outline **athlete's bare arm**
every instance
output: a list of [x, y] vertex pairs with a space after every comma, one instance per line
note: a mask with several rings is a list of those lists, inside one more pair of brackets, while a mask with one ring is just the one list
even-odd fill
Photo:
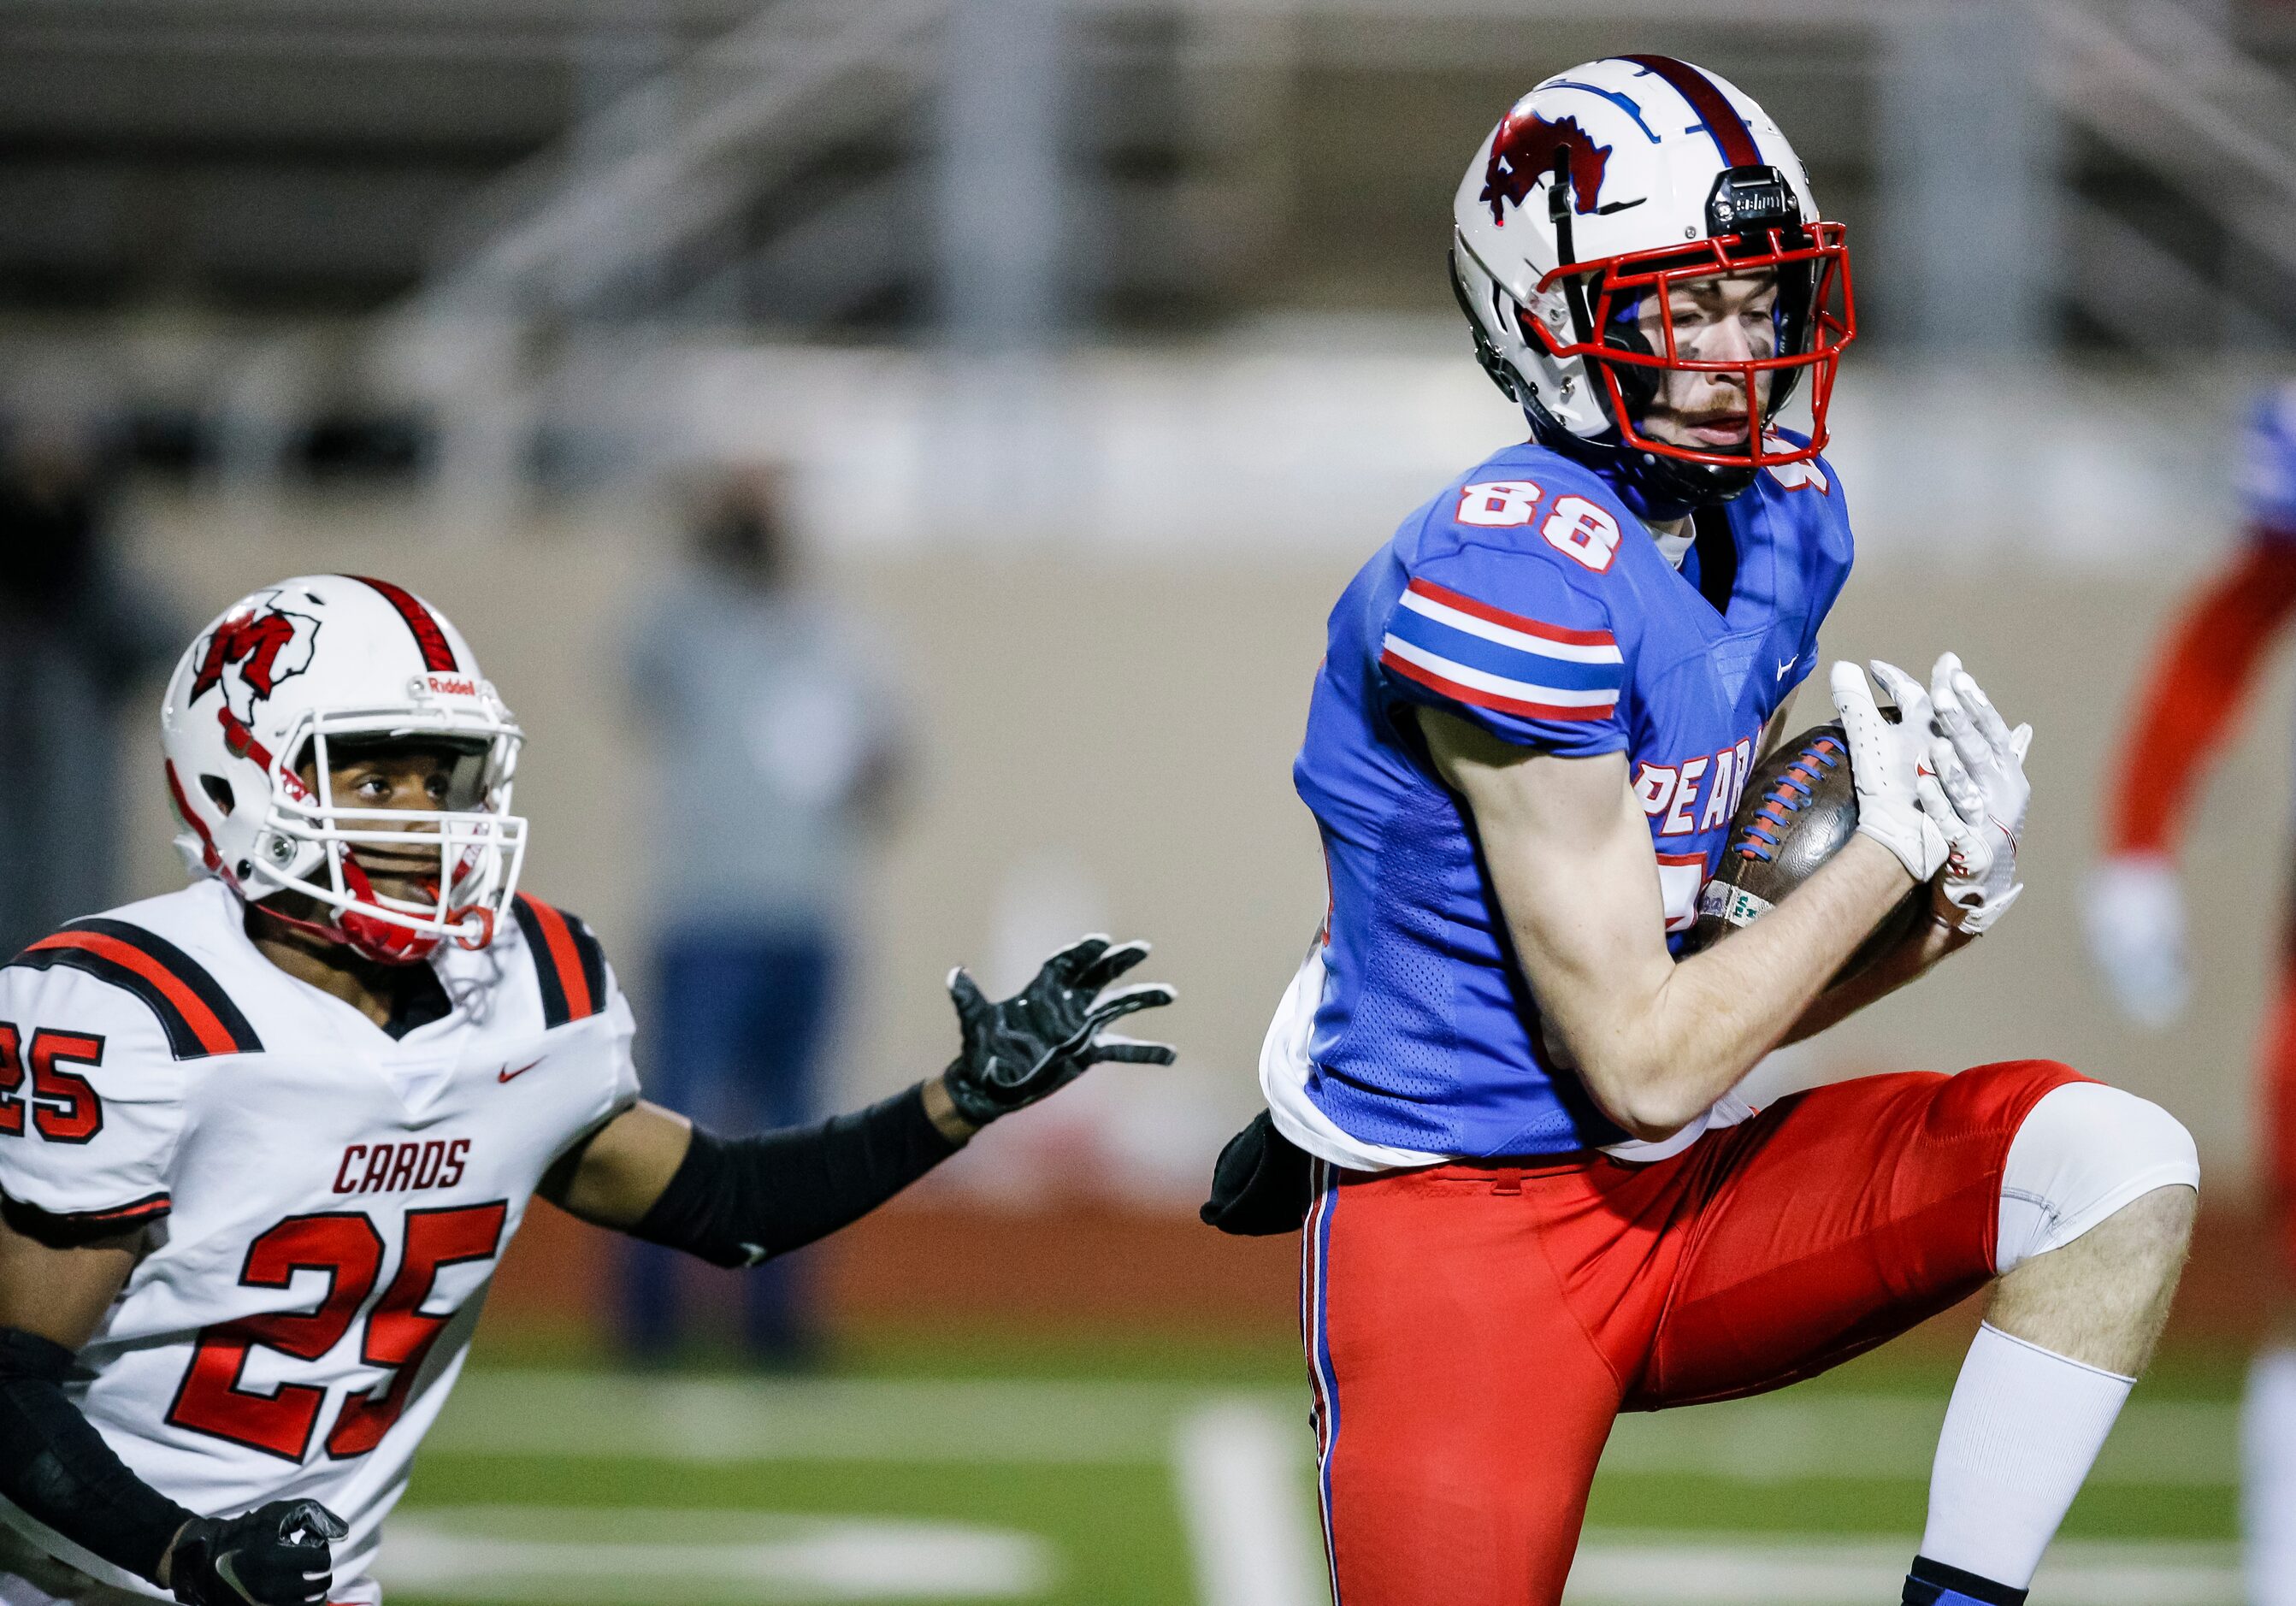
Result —
[[140, 1231], [70, 1247], [52, 1247], [21, 1233], [0, 1218], [0, 1327], [27, 1332], [77, 1352], [93, 1336], [135, 1264]]
[[1823, 1032], [1862, 1009], [1916, 979], [1948, 955], [1970, 945], [1975, 938], [1946, 924], [1933, 911], [1927, 911], [1902, 939], [1849, 979], [1823, 992], [1800, 1016], [1781, 1043], [1798, 1043]]
[[587, 1223], [619, 1232], [634, 1227], [660, 1197], [684, 1159], [692, 1140], [692, 1123], [683, 1116], [643, 1101], [612, 1118], [564, 1156], [543, 1176], [537, 1194]]
[[1677, 964], [1664, 941], [1663, 904], [1646, 821], [1631, 791], [1624, 754], [1571, 759], [1513, 747], [1440, 710], [1421, 709], [1420, 721], [1436, 765], [1469, 805], [1516, 952], [1546, 1016], [1592, 1097], [1614, 1121], [1639, 1138], [1667, 1136], [1707, 1110], [1793, 1029], [1833, 975], [1912, 883], [1896, 856], [1860, 834], [1769, 914], [1716, 946]]
[[[551, 1169], [538, 1190], [544, 1197], [587, 1223], [627, 1232], [642, 1221], [661, 1198], [685, 1158], [693, 1140], [693, 1124], [685, 1116], [643, 1101], [606, 1123]], [[957, 1113], [943, 1077], [931, 1078], [921, 1086], [925, 1115], [953, 1147], [962, 1145], [977, 1129]]]

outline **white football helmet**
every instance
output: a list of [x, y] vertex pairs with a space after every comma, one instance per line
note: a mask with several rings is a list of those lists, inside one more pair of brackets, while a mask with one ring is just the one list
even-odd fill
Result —
[[[1747, 488], [1759, 468], [1806, 460], [1822, 449], [1840, 353], [1856, 332], [1843, 226], [1821, 220], [1800, 161], [1777, 127], [1751, 99], [1712, 73], [1667, 56], [1633, 55], [1594, 61], [1546, 80], [1518, 102], [1483, 144], [1455, 198], [1454, 285], [1492, 380], [1524, 406], [1542, 443], [1623, 473], [1657, 502], [1686, 506], [1725, 500]], [[1666, 320], [1664, 350], [1654, 349], [1637, 326], [1639, 304], [1687, 281], [1768, 269], [1777, 272], [1775, 355], [1721, 362], [1681, 356]], [[1668, 369], [1739, 373], [1749, 398], [1765, 396], [1759, 423], [1745, 450], [1708, 450], [1647, 438], [1637, 424]], [[1810, 375], [1811, 439], [1799, 447], [1768, 428], [1806, 369]]]
[[[288, 578], [237, 602], [197, 638], [174, 671], [162, 708], [162, 741], [171, 798], [184, 826], [176, 841], [194, 873], [217, 875], [250, 903], [292, 890], [314, 898], [330, 913], [324, 926], [270, 911], [382, 963], [416, 963], [449, 938], [472, 948], [486, 946], [515, 887], [526, 842], [525, 821], [509, 812], [521, 731], [455, 627], [422, 599], [390, 582], [336, 574]], [[381, 739], [437, 741], [460, 754], [442, 809], [420, 811], [341, 806], [332, 797], [330, 744]], [[412, 843], [437, 850], [439, 868], [432, 896], [415, 903], [377, 894], [353, 854], [364, 843], [404, 852]], [[308, 787], [298, 772], [308, 763], [314, 779]]]

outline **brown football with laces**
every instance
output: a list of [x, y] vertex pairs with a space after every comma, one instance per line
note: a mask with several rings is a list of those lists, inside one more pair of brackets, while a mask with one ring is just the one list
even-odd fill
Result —
[[[1847, 844], [1857, 830], [1858, 809], [1844, 728], [1837, 723], [1816, 726], [1783, 743], [1753, 772], [1734, 818], [1720, 867], [1702, 890], [1697, 918], [1683, 946], [1683, 955], [1695, 954], [1766, 913]], [[1836, 982], [1865, 968], [1904, 937], [1918, 917], [1926, 889], [1913, 887], [1842, 967]]]

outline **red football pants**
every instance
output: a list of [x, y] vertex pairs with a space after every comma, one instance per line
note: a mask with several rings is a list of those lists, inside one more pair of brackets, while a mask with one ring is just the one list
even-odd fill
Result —
[[1991, 1278], [2002, 1171], [2017, 1127], [2043, 1094], [2079, 1076], [2054, 1061], [2014, 1061], [1946, 1076], [1918, 1072], [1865, 1078], [1794, 1095], [1664, 1161], [1638, 1167], [1582, 1152], [1546, 1163], [1456, 1165], [1379, 1175], [1319, 1167], [1319, 1192], [1303, 1238], [1303, 1321], [1315, 1393], [1325, 1528], [1340, 1606], [1551, 1606], [1562, 1597], [1597, 1461], [1615, 1414], [1758, 1393], [1811, 1376], [1874, 1347], [1972, 1294]]
[[2267, 1183], [2273, 1218], [2283, 1249], [2284, 1288], [2296, 1291], [2296, 911], [2284, 933], [2278, 984], [2266, 1019], [2259, 1050], [2260, 1097], [2267, 1141]]

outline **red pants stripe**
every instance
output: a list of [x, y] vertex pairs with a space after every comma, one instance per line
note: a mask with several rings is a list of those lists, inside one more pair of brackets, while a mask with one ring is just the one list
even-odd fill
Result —
[[1551, 1606], [1562, 1596], [1598, 1457], [1620, 1409], [1655, 1409], [1773, 1389], [1845, 1361], [1967, 1297], [1991, 1278], [2002, 1169], [2017, 1128], [2037, 1101], [2077, 1074], [2051, 1061], [1986, 1065], [1953, 1077], [1918, 1073], [1867, 1078], [1798, 1094], [1660, 1163], [1632, 1167], [1595, 1154], [1374, 1175], [1326, 1169], [1304, 1237], [1302, 1314], [1314, 1390], [1326, 1539], [1340, 1606]]

